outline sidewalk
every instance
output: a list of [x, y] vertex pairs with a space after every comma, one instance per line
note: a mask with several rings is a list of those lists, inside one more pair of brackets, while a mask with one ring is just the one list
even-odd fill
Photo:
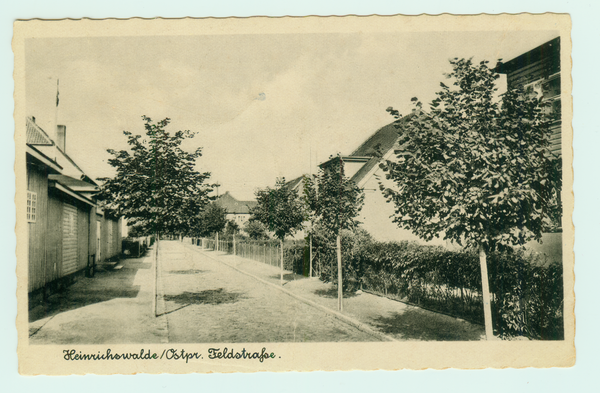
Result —
[[[364, 325], [373, 330], [384, 334], [396, 340], [407, 341], [473, 341], [485, 339], [485, 331], [484, 327], [460, 319], [426, 310], [386, 298], [362, 292], [357, 294], [345, 295], [342, 314]], [[331, 283], [325, 284], [317, 278], [310, 278], [284, 271], [284, 283], [283, 288], [295, 295], [329, 309], [332, 313], [336, 313], [338, 305], [337, 290]], [[186, 247], [233, 267], [248, 274], [275, 285], [280, 285], [280, 268], [238, 256], [228, 255], [223, 252], [207, 251], [202, 251], [200, 247], [185, 243]]]
[[159, 343], [166, 342], [166, 324], [164, 318], [155, 318], [153, 305], [154, 291], [154, 263], [155, 251], [152, 247], [142, 258], [122, 259], [114, 269], [100, 267], [93, 278], [81, 278], [63, 292], [50, 296], [44, 306], [37, 306], [29, 311], [29, 344], [80, 344]]

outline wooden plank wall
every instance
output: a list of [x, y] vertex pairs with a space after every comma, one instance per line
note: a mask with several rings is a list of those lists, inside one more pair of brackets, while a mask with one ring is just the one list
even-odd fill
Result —
[[63, 238], [62, 243], [63, 261], [62, 276], [76, 272], [78, 267], [78, 237], [79, 239], [78, 231], [79, 227], [78, 222], [78, 210], [76, 206], [63, 202], [63, 215], [62, 219], [63, 229]]
[[78, 254], [77, 259], [77, 269], [78, 271], [86, 268], [88, 263], [89, 239], [89, 206], [79, 205], [77, 211], [77, 228], [78, 226], [77, 235], [77, 250]]
[[63, 223], [62, 219], [63, 211], [63, 201], [55, 192], [49, 193], [48, 204], [48, 224], [46, 248], [47, 267], [46, 272], [46, 283], [50, 282], [61, 277], [62, 267], [62, 243]]
[[89, 226], [88, 249], [88, 256], [96, 255], [96, 262], [98, 262], [96, 252], [97, 235], [96, 230], [97, 232], [96, 217], [96, 207], [92, 207], [89, 212], [88, 219]]
[[[548, 57], [519, 69], [507, 75], [507, 85], [513, 87], [521, 87], [527, 84], [540, 80], [545, 79], [554, 74], [560, 71], [560, 65], [556, 58]], [[560, 115], [558, 120], [551, 125], [552, 134], [551, 134], [549, 150], [556, 156], [561, 156], [561, 128]], [[560, 89], [557, 93], [560, 94]]]
[[104, 260], [103, 239], [103, 217], [97, 213], [96, 217], [95, 222], [100, 224], [100, 227], [98, 232], [98, 228], [96, 225], [97, 231], [96, 233], [98, 237], [98, 233], [99, 231], [100, 243], [98, 244], [97, 237], [93, 239], [98, 245], [97, 244], [96, 250], [96, 262], [98, 263]]
[[104, 247], [103, 251], [104, 253], [104, 259], [111, 258], [120, 254], [120, 250], [121, 248], [120, 244], [121, 242], [118, 221], [114, 219], [105, 216], [103, 220], [103, 233], [104, 237], [102, 242]]
[[550, 143], [549, 150], [556, 156], [561, 156], [561, 121], [555, 123], [550, 127], [551, 133]]
[[[27, 163], [27, 190], [37, 193], [37, 213], [36, 222], [28, 223], [29, 238], [28, 243], [29, 252], [28, 271], [28, 291], [30, 292], [43, 286], [45, 282], [45, 250], [47, 221], [48, 197], [48, 186], [47, 175], [45, 169], [32, 163]], [[24, 216], [26, 212], [18, 212]]]

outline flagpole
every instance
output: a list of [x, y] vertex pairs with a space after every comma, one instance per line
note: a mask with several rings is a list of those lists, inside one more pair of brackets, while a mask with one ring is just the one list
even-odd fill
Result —
[[[59, 95], [59, 80], [57, 77], [57, 89], [55, 107], [55, 115], [54, 128], [53, 133], [55, 142], [58, 143], [58, 115]], [[56, 160], [57, 159], [56, 154], [56, 150], [54, 150], [55, 154], [54, 160], [55, 159]]]

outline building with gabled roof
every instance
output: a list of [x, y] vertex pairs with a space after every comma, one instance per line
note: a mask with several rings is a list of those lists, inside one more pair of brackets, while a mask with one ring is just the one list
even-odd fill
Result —
[[[394, 122], [380, 128], [371, 135], [349, 155], [340, 155], [344, 165], [344, 175], [354, 181], [357, 186], [364, 191], [364, 204], [357, 219], [361, 223], [360, 227], [370, 233], [373, 238], [380, 241], [400, 241], [405, 240], [438, 245], [448, 245], [446, 241], [435, 239], [430, 242], [425, 242], [408, 230], [399, 228], [393, 221], [391, 217], [394, 213], [394, 205], [388, 202], [381, 191], [379, 183], [386, 183], [385, 174], [379, 165], [383, 160], [391, 158], [394, 153], [398, 148], [398, 126], [407, 120], [408, 116], [399, 122]], [[286, 183], [286, 186], [296, 190], [300, 195], [303, 190], [303, 175]], [[322, 168], [326, 167], [331, 160], [338, 159], [333, 157], [318, 166]], [[301, 238], [304, 233], [299, 233], [296, 237]]]
[[226, 210], [226, 219], [233, 221], [238, 224], [241, 228], [246, 221], [250, 218], [251, 214], [251, 209], [257, 206], [257, 201], [241, 201], [234, 198], [228, 191], [222, 195], [218, 197], [215, 203]]
[[27, 206], [26, 217], [28, 229], [28, 291], [30, 295], [30, 309], [37, 304], [56, 289], [66, 286], [85, 273], [92, 276], [98, 263], [118, 256], [121, 251], [121, 226], [118, 218], [102, 210], [94, 201], [94, 194], [100, 189], [66, 153], [66, 127], [58, 126], [59, 144], [55, 143], [47, 133], [35, 123], [35, 117], [26, 118], [26, 146]]

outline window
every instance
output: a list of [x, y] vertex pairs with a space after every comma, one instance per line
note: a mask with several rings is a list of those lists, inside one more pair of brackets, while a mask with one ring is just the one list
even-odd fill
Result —
[[37, 193], [31, 191], [27, 191], [27, 222], [35, 223], [37, 218]]
[[556, 73], [548, 77], [548, 78], [535, 81], [524, 86], [525, 92], [531, 96], [542, 97], [545, 104], [542, 110], [545, 114], [549, 116], [552, 121], [559, 121], [561, 118], [561, 84], [560, 73]]

